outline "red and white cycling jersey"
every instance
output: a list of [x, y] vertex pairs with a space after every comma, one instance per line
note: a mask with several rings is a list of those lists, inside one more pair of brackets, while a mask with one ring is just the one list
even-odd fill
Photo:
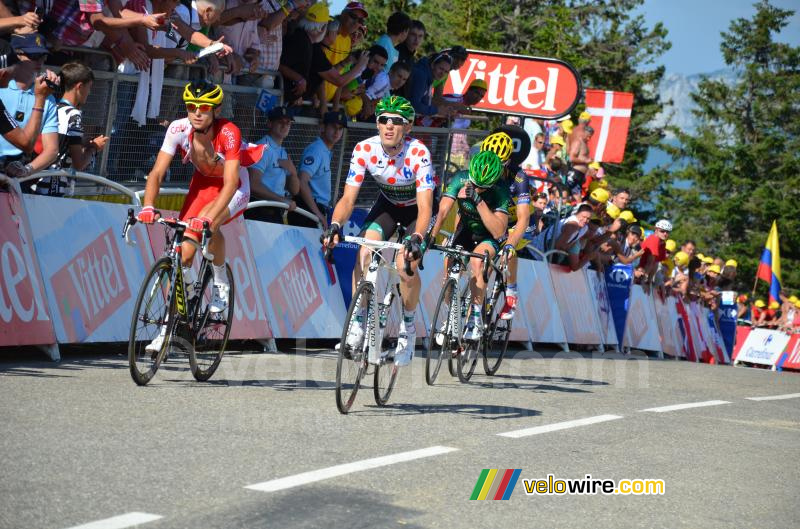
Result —
[[367, 172], [374, 178], [385, 198], [395, 205], [404, 206], [416, 204], [416, 193], [428, 190], [434, 190], [436, 185], [430, 151], [420, 140], [409, 137], [404, 138], [401, 151], [396, 156], [389, 156], [383, 148], [379, 134], [359, 142], [354, 148], [346, 184], [357, 187], [361, 186]]
[[[265, 144], [251, 144], [241, 139], [241, 133], [236, 125], [226, 119], [217, 119], [215, 125], [216, 129], [216, 135], [214, 139], [214, 148], [217, 154], [224, 160], [237, 156], [239, 157], [241, 167], [249, 167], [260, 160], [264, 150], [269, 147]], [[170, 123], [160, 150], [173, 156], [180, 151], [183, 164], [191, 162], [191, 140], [193, 129], [188, 118], [181, 118]], [[220, 173], [205, 176], [222, 176], [221, 166], [215, 173]]]
[[[242, 141], [240, 129], [233, 123], [224, 119], [217, 119], [214, 125], [215, 133], [212, 143], [215, 153], [223, 160], [239, 159], [240, 163], [238, 187], [228, 205], [230, 220], [242, 214], [249, 200], [250, 192], [249, 176], [246, 168], [259, 161], [268, 145], [252, 144]], [[217, 164], [211, 174], [204, 174], [196, 167], [179, 218], [186, 219], [198, 216], [206, 206], [216, 200], [223, 186], [223, 164]], [[191, 162], [191, 150], [193, 130], [188, 118], [181, 118], [170, 123], [160, 150], [172, 156], [180, 151], [184, 164]]]

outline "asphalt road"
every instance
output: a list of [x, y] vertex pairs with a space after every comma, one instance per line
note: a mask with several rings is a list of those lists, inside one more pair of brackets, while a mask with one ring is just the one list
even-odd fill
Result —
[[[505, 362], [495, 378], [478, 374], [465, 386], [444, 372], [435, 388], [425, 385], [422, 351], [402, 373], [388, 408], [376, 407], [369, 387], [363, 388], [350, 416], [339, 415], [334, 400], [335, 357], [331, 351], [302, 351], [291, 354], [235, 353], [227, 356], [211, 383], [194, 383], [184, 360], [169, 362], [148, 387], [138, 388], [130, 379], [125, 358], [117, 355], [69, 356], [60, 363], [0, 360], [0, 454], [0, 528], [121, 528], [133, 526], [150, 528], [569, 527], [800, 528], [800, 511], [796, 504], [800, 466], [800, 374], [605, 355], [519, 353]], [[546, 479], [549, 473], [557, 479], [663, 479], [665, 495], [526, 495], [523, 479]], [[509, 501], [469, 501], [482, 469], [522, 469]], [[697, 407], [642, 411], [687, 403]], [[772, 401], [748, 399], [783, 396]]]

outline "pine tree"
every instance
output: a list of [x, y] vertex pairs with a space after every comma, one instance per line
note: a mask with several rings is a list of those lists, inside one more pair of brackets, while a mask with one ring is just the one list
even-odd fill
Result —
[[687, 166], [671, 175], [675, 179], [658, 197], [660, 210], [668, 212], [677, 222], [676, 237], [693, 237], [709, 253], [735, 259], [739, 262], [740, 289], [746, 291], [752, 288], [756, 268], [773, 219], [777, 219], [780, 238], [784, 289], [800, 286], [800, 218], [798, 211], [800, 199], [800, 121], [796, 117], [800, 107], [800, 48], [775, 41], [775, 37], [787, 24], [794, 12], [775, 8], [767, 0], [756, 4], [756, 12], [752, 19], [736, 19], [722, 35], [721, 51], [727, 65], [737, 71], [737, 80], [731, 83], [721, 80], [703, 79], [692, 97], [697, 106], [695, 114], [701, 124], [693, 134], [675, 130], [681, 146], [673, 151], [674, 159], [684, 161]]

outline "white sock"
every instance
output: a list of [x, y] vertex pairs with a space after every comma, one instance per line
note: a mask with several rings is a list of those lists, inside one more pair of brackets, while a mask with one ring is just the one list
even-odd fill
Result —
[[212, 264], [214, 279], [214, 283], [220, 285], [228, 285], [228, 279], [226, 267], [224, 263], [218, 266], [214, 264]]
[[190, 266], [188, 267], [182, 266], [182, 272], [185, 286], [189, 286], [193, 285], [196, 280], [195, 270]]

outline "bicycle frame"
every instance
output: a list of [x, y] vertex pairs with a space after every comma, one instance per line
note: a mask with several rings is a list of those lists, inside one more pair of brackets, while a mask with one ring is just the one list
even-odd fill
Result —
[[[395, 292], [403, 300], [399, 289], [400, 279], [400, 274], [395, 262], [397, 252], [405, 248], [402, 244], [395, 242], [373, 240], [360, 237], [346, 236], [344, 241], [368, 248], [372, 253], [371, 259], [362, 280], [372, 284], [376, 294], [371, 301], [373, 305], [368, 312], [372, 320], [365, 323], [369, 337], [368, 363], [375, 365], [381, 363], [381, 346], [388, 316], [388, 311], [391, 306]], [[381, 301], [378, 300], [378, 277], [381, 269], [386, 270], [389, 275], [385, 293]], [[391, 260], [385, 259], [380, 251], [387, 248], [394, 250]], [[378, 318], [378, 324], [374, 321], [374, 317]]]

